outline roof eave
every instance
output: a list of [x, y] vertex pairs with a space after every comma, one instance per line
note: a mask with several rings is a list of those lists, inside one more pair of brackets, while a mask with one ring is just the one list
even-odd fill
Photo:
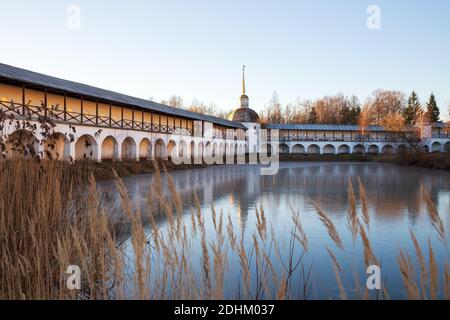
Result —
[[[246, 129], [246, 127], [240, 123], [232, 121], [177, 108], [148, 100], [134, 97], [100, 88], [88, 85], [54, 77], [15, 67], [0, 63], [0, 66], [9, 70], [0, 74], [0, 80], [14, 82], [19, 85], [25, 85], [34, 89], [49, 90], [53, 93], [64, 94], [64, 93], [75, 96], [84, 98], [87, 100], [91, 100], [135, 108], [142, 111], [152, 111], [160, 113], [167, 116], [175, 116], [187, 119], [211, 122], [216, 124], [239, 129]], [[92, 94], [88, 94], [70, 89], [70, 85], [85, 87], [86, 90], [90, 89], [94, 91], [102, 91], [106, 94], [118, 95], [121, 97], [139, 101], [148, 105], [145, 106], [108, 98], [104, 96]], [[41, 79], [42, 81], [27, 80], [18, 75], [14, 76], [14, 72], [30, 73], [30, 78], [37, 77], [46, 78], [55, 81], [63, 81], [68, 87], [60, 87], [45, 83], [45, 79]], [[3, 70], [0, 67], [0, 73]]]

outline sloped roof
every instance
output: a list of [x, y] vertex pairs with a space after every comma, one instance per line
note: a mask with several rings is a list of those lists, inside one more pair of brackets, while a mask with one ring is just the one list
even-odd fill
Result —
[[[292, 130], [307, 130], [328, 131], [360, 131], [360, 127], [357, 125], [343, 125], [321, 124], [268, 124], [264, 127], [268, 129]], [[379, 131], [384, 131], [382, 127], [378, 126], [369, 126], [366, 130], [374, 132]]]
[[4, 79], [38, 87], [46, 88], [50, 90], [61, 91], [93, 99], [106, 101], [110, 103], [130, 106], [157, 112], [169, 115], [183, 117], [195, 120], [205, 121], [229, 127], [245, 129], [246, 127], [240, 123], [219, 118], [165, 105], [151, 101], [134, 97], [88, 85], [58, 78], [16, 67], [0, 63], [0, 80]]
[[450, 124], [448, 123], [440, 122], [436, 122], [432, 124], [432, 127], [437, 128], [449, 128], [450, 126]]

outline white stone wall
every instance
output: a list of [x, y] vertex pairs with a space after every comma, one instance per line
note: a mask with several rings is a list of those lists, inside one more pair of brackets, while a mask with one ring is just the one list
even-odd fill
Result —
[[[50, 153], [55, 154], [54, 158], [79, 160], [85, 158], [100, 161], [105, 159], [122, 160], [138, 160], [143, 156], [148, 159], [158, 157], [165, 158], [179, 156], [187, 159], [213, 155], [217, 157], [236, 154], [241, 155], [245, 153], [246, 141], [230, 139], [214, 139], [209, 130], [204, 132], [208, 138], [173, 134], [155, 133], [136, 130], [130, 130], [111, 128], [101, 128], [92, 126], [80, 125], [75, 126], [74, 132], [68, 124], [57, 124], [53, 131], [60, 134], [55, 144], [55, 148], [49, 148], [47, 144], [37, 144], [35, 148], [39, 152], [52, 149]], [[2, 135], [7, 136], [12, 134], [18, 129], [12, 124], [4, 127]], [[43, 140], [39, 128], [34, 134], [38, 142]], [[35, 123], [38, 128], [39, 124]]]
[[259, 139], [261, 127], [261, 125], [257, 123], [249, 122], [244, 122], [243, 125], [247, 128], [246, 132], [247, 142], [247, 148], [246, 152], [249, 153], [257, 153], [259, 149]]
[[[290, 142], [269, 143], [265, 143], [271, 146], [272, 152], [276, 152], [282, 154], [335, 154], [366, 153], [378, 154], [395, 152], [402, 148], [406, 148], [408, 146], [403, 143], [375, 142], [353, 142], [323, 141], [288, 141]], [[450, 139], [428, 139], [430, 140], [423, 141], [421, 145], [429, 152], [439, 152], [450, 151]], [[266, 145], [262, 145], [262, 150], [265, 150]]]
[[[191, 158], [198, 159], [194, 163], [202, 163], [202, 159], [206, 158], [214, 160], [205, 163], [224, 163], [224, 158], [235, 155], [241, 155], [265, 150], [268, 144], [272, 146], [272, 152], [295, 154], [334, 154], [369, 153], [375, 154], [396, 152], [401, 148], [406, 148], [406, 144], [398, 144], [387, 142], [363, 142], [315, 141], [291, 141], [275, 143], [259, 142], [259, 135], [261, 128], [258, 123], [243, 123], [247, 128], [247, 140], [236, 140], [229, 135], [226, 139], [212, 138], [213, 127], [211, 123], [206, 123], [204, 137], [179, 135], [175, 134], [153, 133], [144, 131], [109, 128], [102, 128], [84, 125], [76, 125], [74, 130], [67, 124], [57, 124], [54, 131], [60, 134], [54, 144], [53, 150], [46, 143], [36, 144], [35, 149], [47, 157], [43, 150], [48, 150], [54, 159], [65, 160], [77, 160], [88, 158], [96, 161], [107, 160], [132, 160], [175, 157], [181, 158], [182, 162], [190, 163]], [[450, 138], [429, 138], [422, 141], [421, 145], [427, 152], [450, 152]], [[6, 124], [2, 134], [9, 135], [17, 130], [14, 124]], [[38, 128], [35, 132], [36, 139], [41, 142], [39, 124], [35, 123]]]
[[428, 138], [430, 139], [426, 139], [423, 141], [423, 145], [426, 146], [428, 152], [450, 152], [450, 138]]

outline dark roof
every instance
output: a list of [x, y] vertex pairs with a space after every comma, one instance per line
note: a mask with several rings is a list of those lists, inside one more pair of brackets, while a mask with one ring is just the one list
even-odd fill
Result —
[[235, 110], [229, 115], [228, 119], [233, 121], [242, 122], [252, 122], [256, 123], [259, 122], [259, 115], [253, 110], [247, 107], [242, 107]]
[[449, 124], [442, 122], [436, 122], [432, 124], [432, 127], [437, 128], [446, 128], [450, 127], [450, 124]]
[[[328, 131], [360, 131], [360, 127], [357, 125], [339, 125], [317, 124], [267, 124], [264, 128], [271, 129], [297, 130], [307, 130]], [[378, 126], [368, 126], [368, 131], [376, 132], [377, 131], [384, 131], [382, 127]]]
[[[329, 131], [361, 131], [360, 127], [357, 125], [345, 125], [323, 124], [267, 124], [263, 127], [267, 129], [292, 130], [306, 130]], [[375, 132], [380, 131], [378, 132], [385, 131], [383, 127], [379, 126], [368, 126], [367, 131]], [[449, 125], [441, 122], [432, 123], [432, 127], [439, 128], [444, 128]], [[406, 130], [409, 131], [413, 131], [417, 129], [414, 127], [407, 127]]]
[[197, 120], [201, 120], [229, 127], [245, 129], [246, 127], [239, 123], [211, 116], [189, 111], [142, 99], [99, 88], [79, 83], [58, 78], [4, 64], [0, 63], [0, 80], [4, 79], [38, 87], [46, 88], [50, 90], [60, 91], [93, 99], [106, 101], [115, 104], [120, 104], [139, 108], [158, 112], [169, 115], [182, 117]]

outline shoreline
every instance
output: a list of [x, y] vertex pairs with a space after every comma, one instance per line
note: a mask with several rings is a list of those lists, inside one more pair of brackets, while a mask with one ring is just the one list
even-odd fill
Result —
[[[450, 153], [412, 154], [408, 154], [398, 155], [363, 155], [347, 154], [337, 155], [333, 154], [325, 155], [316, 155], [306, 154], [297, 155], [293, 154], [287, 155], [280, 155], [280, 162], [290, 161], [307, 162], [323, 161], [342, 162], [358, 162], [389, 163], [404, 166], [412, 166], [440, 170], [450, 170]], [[92, 171], [96, 180], [109, 180], [114, 178], [113, 168], [120, 177], [126, 177], [141, 174], [155, 173], [154, 160], [147, 160], [145, 161], [106, 161], [98, 163], [88, 162], [79, 162], [75, 165], [88, 166]], [[169, 160], [157, 160], [158, 166], [162, 171], [164, 167], [168, 171], [186, 170], [204, 168], [211, 166], [206, 164], [183, 164], [177, 165]], [[212, 164], [215, 165], [226, 165], [224, 164]]]
[[442, 170], [450, 170], [450, 152], [438, 153], [413, 153], [391, 154], [364, 155], [347, 154], [337, 155], [333, 154], [327, 155], [286, 155], [280, 156], [280, 161], [330, 161], [339, 162], [343, 161], [354, 162], [368, 162], [389, 163], [402, 166], [412, 166], [431, 169]]

